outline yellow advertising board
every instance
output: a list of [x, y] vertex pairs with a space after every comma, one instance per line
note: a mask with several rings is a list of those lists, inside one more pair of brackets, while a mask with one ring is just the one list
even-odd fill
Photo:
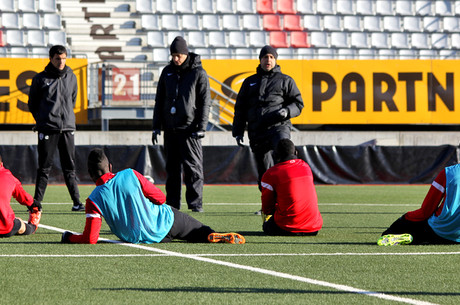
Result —
[[[292, 76], [301, 92], [305, 106], [300, 116], [291, 120], [295, 124], [460, 124], [460, 95], [454, 88], [460, 88], [460, 60], [278, 60], [282, 73]], [[238, 92], [245, 78], [255, 73], [259, 60], [203, 60], [203, 65], [209, 75]], [[229, 92], [223, 85], [220, 92], [229, 96]]]
[[[0, 58], [0, 124], [36, 124], [28, 109], [28, 94], [32, 79], [36, 74], [44, 70], [49, 61], [47, 58], [34, 59], [30, 58]], [[79, 90], [77, 96], [76, 105], [74, 109], [76, 117], [76, 124], [86, 124], [88, 119], [87, 110], [87, 59], [69, 59], [65, 63], [72, 68], [77, 78], [78, 86]]]

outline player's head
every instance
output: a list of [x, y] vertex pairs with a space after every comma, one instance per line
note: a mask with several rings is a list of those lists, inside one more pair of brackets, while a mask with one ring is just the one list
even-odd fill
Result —
[[98, 148], [94, 148], [96, 149], [91, 150], [89, 154], [87, 163], [88, 171], [89, 175], [95, 183], [102, 175], [111, 171], [111, 165], [108, 159], [103, 150], [104, 149]]
[[278, 57], [278, 53], [277, 53], [276, 49], [268, 45], [265, 45], [261, 50], [259, 56], [260, 61], [260, 65], [263, 70], [267, 72], [272, 70], [276, 65], [276, 61]]
[[281, 139], [278, 143], [276, 148], [275, 151], [275, 158], [277, 163], [282, 162], [289, 160], [295, 159], [297, 158], [295, 146], [293, 142], [289, 139]]
[[49, 53], [49, 58], [51, 63], [55, 68], [59, 70], [63, 70], [66, 64], [67, 55], [67, 51], [65, 47], [61, 45], [55, 45], [50, 48]]
[[177, 66], [179, 66], [183, 64], [187, 58], [189, 53], [188, 47], [186, 42], [184, 38], [180, 36], [177, 36], [173, 41], [170, 46], [170, 55], [171, 53], [173, 63]]

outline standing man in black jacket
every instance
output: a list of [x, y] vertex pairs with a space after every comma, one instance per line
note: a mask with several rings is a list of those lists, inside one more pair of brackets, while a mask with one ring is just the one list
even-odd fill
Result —
[[243, 141], [244, 131], [247, 125], [249, 141], [251, 149], [254, 154], [257, 166], [259, 189], [262, 176], [268, 168], [274, 165], [274, 162], [272, 154], [280, 139], [290, 138], [291, 125], [290, 118], [299, 116], [304, 105], [300, 92], [296, 85], [294, 80], [289, 76], [282, 73], [280, 68], [276, 62], [278, 55], [276, 51], [273, 47], [266, 45], [261, 49], [259, 57], [260, 63], [257, 69], [257, 73], [245, 79], [239, 92], [236, 101], [232, 133], [236, 140], [238, 145], [242, 146]]
[[33, 205], [40, 208], [48, 182], [49, 174], [51, 170], [54, 153], [58, 149], [65, 182], [73, 203], [72, 211], [84, 211], [84, 206], [80, 201], [79, 189], [76, 179], [74, 134], [76, 129], [74, 109], [78, 90], [76, 77], [71, 68], [66, 65], [67, 51], [63, 45], [55, 45], [49, 49], [49, 57], [50, 61], [43, 71], [34, 76], [29, 93], [28, 107], [36, 122], [35, 128], [38, 133], [38, 165]]
[[153, 120], [153, 130], [152, 141], [154, 145], [158, 143], [158, 137], [162, 128], [164, 132], [164, 146], [166, 157], [166, 170], [167, 174], [166, 187], [166, 203], [180, 210], [181, 200], [182, 168], [184, 172], [184, 182], [186, 186], [186, 199], [188, 208], [195, 212], [203, 212], [202, 201], [202, 195], [204, 178], [203, 171], [203, 159], [201, 139], [204, 138], [209, 114], [210, 102], [210, 88], [206, 71], [202, 68], [200, 56], [188, 50], [186, 42], [182, 37], [177, 36], [169, 47], [172, 58], [171, 62], [163, 69], [158, 83]]

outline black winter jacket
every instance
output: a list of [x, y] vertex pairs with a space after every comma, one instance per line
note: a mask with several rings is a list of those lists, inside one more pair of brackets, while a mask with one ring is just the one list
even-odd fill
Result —
[[74, 109], [78, 90], [77, 81], [76, 77], [71, 68], [67, 66], [60, 72], [49, 63], [44, 70], [33, 77], [29, 93], [28, 107], [36, 122], [36, 131], [51, 131], [55, 132], [66, 131], [72, 131], [76, 130]]
[[[252, 141], [267, 134], [272, 126], [291, 126], [290, 118], [299, 116], [304, 106], [300, 92], [296, 85], [294, 80], [289, 76], [282, 73], [278, 65], [268, 72], [264, 71], [259, 65], [257, 68], [257, 73], [245, 79], [239, 92], [236, 101], [232, 133], [234, 137], [243, 135], [247, 124], [249, 139]], [[289, 109], [289, 114], [287, 118], [282, 119], [276, 114], [281, 108], [285, 108]]]
[[156, 95], [156, 101], [153, 118], [153, 130], [178, 131], [189, 131], [190, 133], [200, 131], [205, 131], [207, 126], [210, 107], [210, 89], [209, 82], [206, 71], [202, 67], [200, 56], [190, 51], [186, 60], [181, 66], [176, 66], [172, 61], [163, 69], [158, 84]]

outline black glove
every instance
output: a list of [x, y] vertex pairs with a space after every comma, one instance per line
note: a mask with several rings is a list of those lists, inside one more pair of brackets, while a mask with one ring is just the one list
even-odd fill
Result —
[[287, 108], [280, 108], [282, 109], [278, 110], [277, 114], [280, 119], [283, 120], [287, 118], [288, 118], [289, 114], [289, 109]]
[[244, 138], [243, 136], [242, 136], [236, 136], [235, 138], [238, 146], [242, 147], [246, 146], [243, 144]]
[[69, 237], [73, 235], [71, 232], [67, 231], [66, 231], [64, 232], [63, 233], [61, 239], [61, 243], [70, 243]]
[[203, 131], [196, 131], [198, 132], [193, 132], [191, 135], [192, 138], [195, 139], [201, 139], [205, 137], [205, 132]]
[[153, 145], [156, 145], [158, 142], [158, 135], [162, 134], [161, 133], [161, 131], [159, 130], [153, 130], [152, 137], [152, 141]]
[[42, 206], [40, 202], [34, 201], [32, 205], [28, 207], [29, 211], [33, 213], [34, 212], [37, 210], [34, 211], [34, 208], [38, 208], [38, 211], [42, 211]]

